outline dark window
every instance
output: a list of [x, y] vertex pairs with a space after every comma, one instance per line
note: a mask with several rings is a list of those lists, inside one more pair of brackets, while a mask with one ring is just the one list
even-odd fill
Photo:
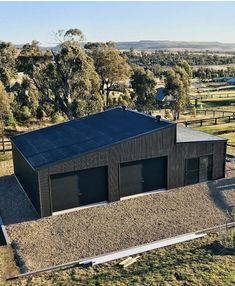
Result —
[[204, 156], [202, 157], [196, 158], [186, 159], [185, 180], [185, 185], [195, 184], [196, 183], [206, 181], [211, 179], [212, 167], [212, 156]]
[[188, 159], [187, 162], [187, 170], [189, 171], [193, 171], [198, 170], [199, 163], [198, 165], [199, 159], [197, 158], [191, 158], [193, 159]]

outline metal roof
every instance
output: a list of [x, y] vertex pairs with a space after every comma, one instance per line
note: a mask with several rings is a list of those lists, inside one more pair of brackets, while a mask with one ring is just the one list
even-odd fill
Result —
[[163, 101], [165, 96], [165, 88], [161, 87], [159, 88], [158, 88], [155, 94], [155, 99], [158, 101]]
[[12, 142], [23, 155], [30, 165], [35, 169], [41, 169], [48, 166], [53, 165], [58, 162], [70, 159], [114, 144], [135, 137], [152, 132], [158, 129], [170, 126], [175, 123], [164, 120], [158, 122], [151, 116], [131, 110], [119, 107], [117, 108], [111, 109], [92, 115], [33, 131], [11, 137]]
[[231, 79], [227, 80], [227, 83], [235, 83], [235, 78], [230, 78]]
[[227, 141], [226, 139], [216, 136], [203, 132], [191, 129], [191, 128], [182, 126], [177, 124], [177, 137], [176, 141], [177, 143], [196, 142], [215, 141]]

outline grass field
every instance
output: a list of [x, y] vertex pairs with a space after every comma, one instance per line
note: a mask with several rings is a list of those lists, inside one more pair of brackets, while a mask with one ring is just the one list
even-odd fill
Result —
[[227, 111], [235, 112], [235, 106], [231, 105], [223, 106], [216, 106], [216, 110], [215, 108], [210, 106], [210, 102], [209, 104], [204, 104], [205, 108], [208, 109], [214, 110]]
[[[200, 103], [203, 107], [203, 109], [213, 109], [217, 110], [220, 109], [230, 111], [235, 111], [235, 97], [230, 97], [232, 98], [216, 98], [210, 99], [212, 98], [200, 100], [198, 101], [198, 105], [200, 105]], [[193, 101], [192, 103], [194, 103]]]
[[[181, 285], [196, 286], [231, 286], [235, 284], [235, 255], [222, 255], [218, 250], [216, 243], [216, 235], [208, 236], [204, 238], [160, 249], [142, 254], [137, 262], [125, 269], [124, 269], [117, 264], [121, 261], [115, 261], [98, 266], [85, 269], [76, 268], [27, 278], [9, 283], [2, 281], [3, 285], [31, 286], [42, 285], [50, 286], [55, 285], [59, 286], [65, 285], [69, 285], [73, 286], [77, 285], [118, 286], [125, 286], [129, 285], [136, 286], [177, 286]], [[0, 256], [0, 268], [3, 263], [1, 261], [3, 256]]]
[[[223, 124], [221, 124], [208, 126], [196, 127], [191, 127], [194, 129], [215, 135], [219, 136], [223, 138], [228, 139], [228, 143], [234, 145], [235, 145], [235, 122], [231, 122], [233, 123]], [[227, 151], [229, 154], [234, 155], [235, 155], [235, 148], [231, 147], [228, 146]]]
[[[217, 135], [225, 131], [235, 131], [235, 122], [230, 122], [232, 123], [222, 124], [208, 126], [196, 127], [194, 127], [194, 128], [201, 131], [209, 133], [215, 135]], [[235, 138], [235, 134], [234, 132], [234, 136]]]
[[11, 247], [7, 246], [0, 246], [0, 284], [1, 286], [5, 286], [6, 284], [6, 280], [5, 282], [6, 277], [11, 276], [17, 275], [18, 273], [18, 269], [15, 264], [14, 261], [13, 255], [14, 255], [12, 250]]
[[6, 152], [4, 155], [1, 151], [0, 154], [0, 163], [2, 161], [6, 161], [12, 159], [12, 152]]

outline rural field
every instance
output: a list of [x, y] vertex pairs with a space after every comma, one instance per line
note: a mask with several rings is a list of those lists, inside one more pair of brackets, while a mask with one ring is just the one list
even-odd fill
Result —
[[5, 271], [10, 271], [13, 275], [17, 271], [13, 266], [5, 265], [11, 254], [7, 252], [6, 248], [0, 246], [0, 285], [8, 286], [34, 286], [43, 285], [48, 286], [67, 285], [112, 286], [110, 285], [121, 286], [131, 285], [140, 286], [153, 286], [157, 285], [165, 286], [174, 285], [203, 286], [201, 285], [232, 286], [235, 282], [235, 256], [226, 254], [220, 251], [217, 242], [217, 235], [212, 235], [204, 238], [149, 252], [142, 254], [136, 263], [124, 269], [119, 265], [120, 260], [115, 261], [98, 266], [84, 269], [76, 268], [39, 275], [9, 282], [5, 282], [3, 276]]
[[[232, 116], [235, 111], [235, 86], [219, 86], [215, 88], [217, 89], [207, 86], [210, 84], [203, 84], [200, 88], [191, 90], [191, 94], [198, 97], [198, 106], [200, 106], [198, 111], [186, 113], [181, 116], [181, 121], [207, 119], [217, 117], [229, 116], [230, 115]], [[235, 119], [228, 122], [228, 118], [219, 118], [216, 125], [213, 120], [209, 121], [204, 121], [201, 126], [201, 122], [197, 122], [194, 124], [190, 124], [189, 127], [201, 131], [209, 133], [213, 135], [219, 136], [223, 138], [228, 139], [228, 144], [235, 145]], [[235, 156], [235, 147], [227, 146], [227, 153]], [[207, 110], [206, 114], [199, 109]], [[192, 99], [191, 104], [195, 103]], [[205, 99], [205, 93], [207, 96]], [[202, 94], [204, 96], [201, 98]]]

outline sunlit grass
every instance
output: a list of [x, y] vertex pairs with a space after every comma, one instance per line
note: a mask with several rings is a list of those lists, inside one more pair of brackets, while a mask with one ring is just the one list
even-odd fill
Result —
[[[215, 241], [217, 236], [212, 236], [156, 250], [142, 254], [137, 262], [125, 269], [119, 266], [120, 260], [85, 269], [74, 268], [69, 270], [56, 272], [37, 276], [17, 281], [11, 284], [21, 286], [26, 285], [30, 286], [43, 285], [71, 285], [124, 286], [132, 285], [137, 286], [153, 286], [157, 285], [168, 286], [177, 286], [181, 285], [196, 286], [208, 285], [225, 286], [232, 286], [235, 282], [235, 256], [230, 255], [222, 255], [217, 251]], [[5, 285], [9, 285], [7, 282]]]

